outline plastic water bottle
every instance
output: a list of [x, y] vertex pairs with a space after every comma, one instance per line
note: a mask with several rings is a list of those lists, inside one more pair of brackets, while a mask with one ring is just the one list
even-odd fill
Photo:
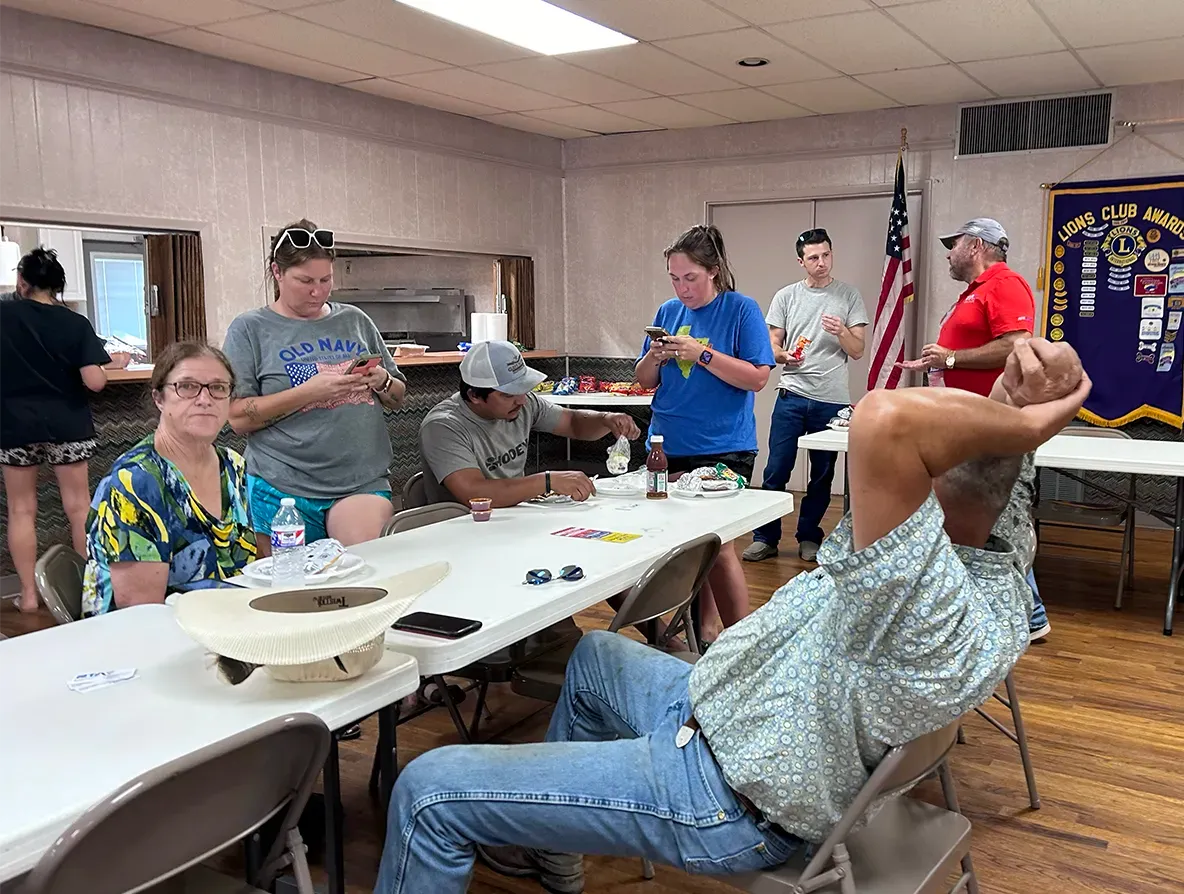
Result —
[[295, 506], [294, 498], [282, 498], [280, 509], [273, 518], [271, 526], [272, 574], [272, 587], [287, 589], [303, 587], [305, 583], [304, 569], [306, 560], [305, 535], [305, 522]]

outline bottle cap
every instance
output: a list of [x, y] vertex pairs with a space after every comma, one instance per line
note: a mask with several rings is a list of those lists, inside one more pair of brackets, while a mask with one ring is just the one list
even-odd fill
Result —
[[294, 498], [290, 497], [285, 497], [281, 499], [281, 506], [286, 507], [295, 507], [295, 502]]

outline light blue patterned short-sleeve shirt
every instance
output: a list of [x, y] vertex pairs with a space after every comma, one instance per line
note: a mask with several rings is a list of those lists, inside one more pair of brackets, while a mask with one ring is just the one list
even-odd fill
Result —
[[854, 551], [850, 515], [820, 547], [817, 570], [798, 575], [775, 593], [769, 603], [726, 631], [691, 672], [690, 691], [695, 715], [728, 782], [787, 831], [811, 842], [824, 840], [889, 748], [943, 727], [985, 701], [1026, 649], [1032, 597], [1007, 544], [993, 539], [984, 550], [953, 545], [943, 529], [944, 515], [934, 494], [901, 526], [862, 550]]

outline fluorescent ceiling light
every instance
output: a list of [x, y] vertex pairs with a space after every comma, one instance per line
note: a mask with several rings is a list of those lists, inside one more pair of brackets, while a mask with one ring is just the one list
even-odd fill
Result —
[[634, 44], [637, 40], [541, 0], [396, 0], [404, 4], [471, 29], [545, 55], [557, 55]]

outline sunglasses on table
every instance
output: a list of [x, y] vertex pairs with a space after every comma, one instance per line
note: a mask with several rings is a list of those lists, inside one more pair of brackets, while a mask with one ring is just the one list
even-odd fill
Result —
[[196, 399], [203, 389], [207, 391], [213, 400], [223, 400], [229, 397], [232, 389], [229, 382], [221, 381], [216, 381], [208, 383], [202, 383], [190, 380], [183, 380], [165, 383], [171, 386], [180, 398], [189, 400]]
[[585, 573], [581, 567], [573, 565], [568, 565], [563, 567], [557, 575], [553, 575], [549, 569], [537, 569], [528, 571], [523, 584], [540, 585], [548, 583], [556, 579], [573, 582], [583, 579]]
[[302, 228], [288, 228], [281, 233], [275, 244], [276, 251], [286, 241], [290, 242], [295, 249], [302, 250], [309, 248], [314, 240], [322, 248], [327, 250], [333, 249], [335, 244], [333, 231], [325, 229], [317, 229], [313, 231]]

